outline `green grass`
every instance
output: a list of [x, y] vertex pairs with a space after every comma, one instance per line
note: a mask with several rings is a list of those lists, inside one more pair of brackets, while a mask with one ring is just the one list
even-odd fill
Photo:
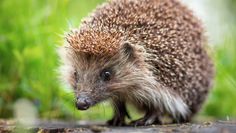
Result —
[[13, 103], [20, 98], [26, 98], [33, 102], [39, 111], [41, 117], [48, 118], [69, 118], [75, 116], [85, 118], [98, 117], [96, 113], [93, 115], [80, 115], [80, 113], [75, 113], [72, 93], [70, 94], [65, 94], [65, 91], [59, 85], [56, 73], [56, 69], [58, 64], [56, 52], [56, 46], [63, 44], [63, 37], [64, 31], [68, 31], [70, 25], [78, 27], [79, 23], [83, 16], [86, 16], [97, 4], [102, 2], [102, 0], [93, 0], [89, 2], [85, 2], [88, 0], [82, 0], [78, 1], [74, 0], [52, 0], [48, 1], [44, 0], [24, 0], [20, 1], [2, 0], [0, 2], [0, 71], [0, 117], [11, 117], [13, 113]]
[[222, 118], [231, 117], [236, 117], [236, 108], [235, 104], [236, 100], [236, 71], [235, 73], [236, 67], [236, 45], [235, 32], [228, 35], [223, 44], [215, 45], [213, 53], [215, 62], [216, 72], [216, 76], [213, 90], [212, 91], [209, 96], [208, 101], [203, 111], [204, 113], [202, 114], [206, 115], [215, 116]]
[[[78, 27], [82, 18], [95, 8], [97, 4], [101, 3], [103, 0], [31, 0], [1, 0], [0, 3], [0, 118], [6, 118], [13, 117], [13, 106], [16, 101], [21, 98], [25, 98], [30, 100], [34, 104], [42, 118], [56, 118], [71, 119], [75, 118], [84, 119], [105, 119], [111, 116], [111, 109], [106, 103], [95, 107], [85, 112], [77, 111], [74, 106], [73, 97], [73, 93], [66, 91], [59, 83], [57, 77], [56, 69], [58, 65], [58, 59], [55, 48], [63, 43], [63, 37], [64, 32], [69, 30], [70, 26], [74, 27]], [[208, 115], [216, 117], [236, 116], [236, 109], [235, 105], [236, 97], [236, 61], [236, 40], [233, 36], [228, 38], [227, 38], [223, 44], [216, 45], [214, 48], [214, 55], [217, 73], [216, 76], [215, 86], [201, 114], [204, 116]]]

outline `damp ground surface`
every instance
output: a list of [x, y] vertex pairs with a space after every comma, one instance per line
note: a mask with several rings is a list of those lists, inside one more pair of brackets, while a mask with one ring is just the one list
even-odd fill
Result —
[[36, 124], [28, 126], [15, 126], [17, 125], [15, 121], [11, 120], [0, 120], [0, 133], [9, 132], [28, 132], [49, 133], [55, 133], [60, 132], [75, 133], [79, 132], [80, 133], [139, 133], [146, 132], [144, 133], [159, 132], [183, 132], [190, 133], [188, 132], [201, 133], [236, 133], [236, 121], [224, 121], [220, 120], [212, 122], [192, 123], [180, 124], [158, 125], [154, 125], [143, 127], [128, 127], [130, 126], [122, 127], [113, 127], [104, 125], [102, 122], [93, 122], [85, 121], [75, 122], [53, 121], [40, 121], [36, 122]]

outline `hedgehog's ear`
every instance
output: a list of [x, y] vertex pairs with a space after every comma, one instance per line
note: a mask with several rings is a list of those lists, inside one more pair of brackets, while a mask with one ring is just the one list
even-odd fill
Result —
[[134, 59], [135, 55], [134, 57], [135, 50], [133, 46], [128, 42], [126, 42], [122, 44], [121, 49], [122, 54], [129, 59]]

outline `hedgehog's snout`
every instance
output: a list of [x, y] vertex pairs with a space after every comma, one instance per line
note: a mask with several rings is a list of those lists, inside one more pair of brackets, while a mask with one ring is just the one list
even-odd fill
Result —
[[92, 100], [85, 94], [80, 94], [76, 97], [76, 101], [75, 106], [76, 106], [78, 110], [87, 110], [92, 104]]

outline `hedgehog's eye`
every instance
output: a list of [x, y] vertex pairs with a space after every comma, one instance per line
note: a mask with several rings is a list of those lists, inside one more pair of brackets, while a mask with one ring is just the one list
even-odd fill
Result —
[[78, 79], [78, 74], [76, 70], [74, 70], [73, 74], [76, 81], [77, 83]]
[[76, 78], [77, 75], [77, 71], [73, 71], [75, 72], [73, 73]]
[[111, 78], [112, 74], [111, 70], [107, 69], [104, 69], [100, 74], [101, 79], [104, 81], [109, 81]]

